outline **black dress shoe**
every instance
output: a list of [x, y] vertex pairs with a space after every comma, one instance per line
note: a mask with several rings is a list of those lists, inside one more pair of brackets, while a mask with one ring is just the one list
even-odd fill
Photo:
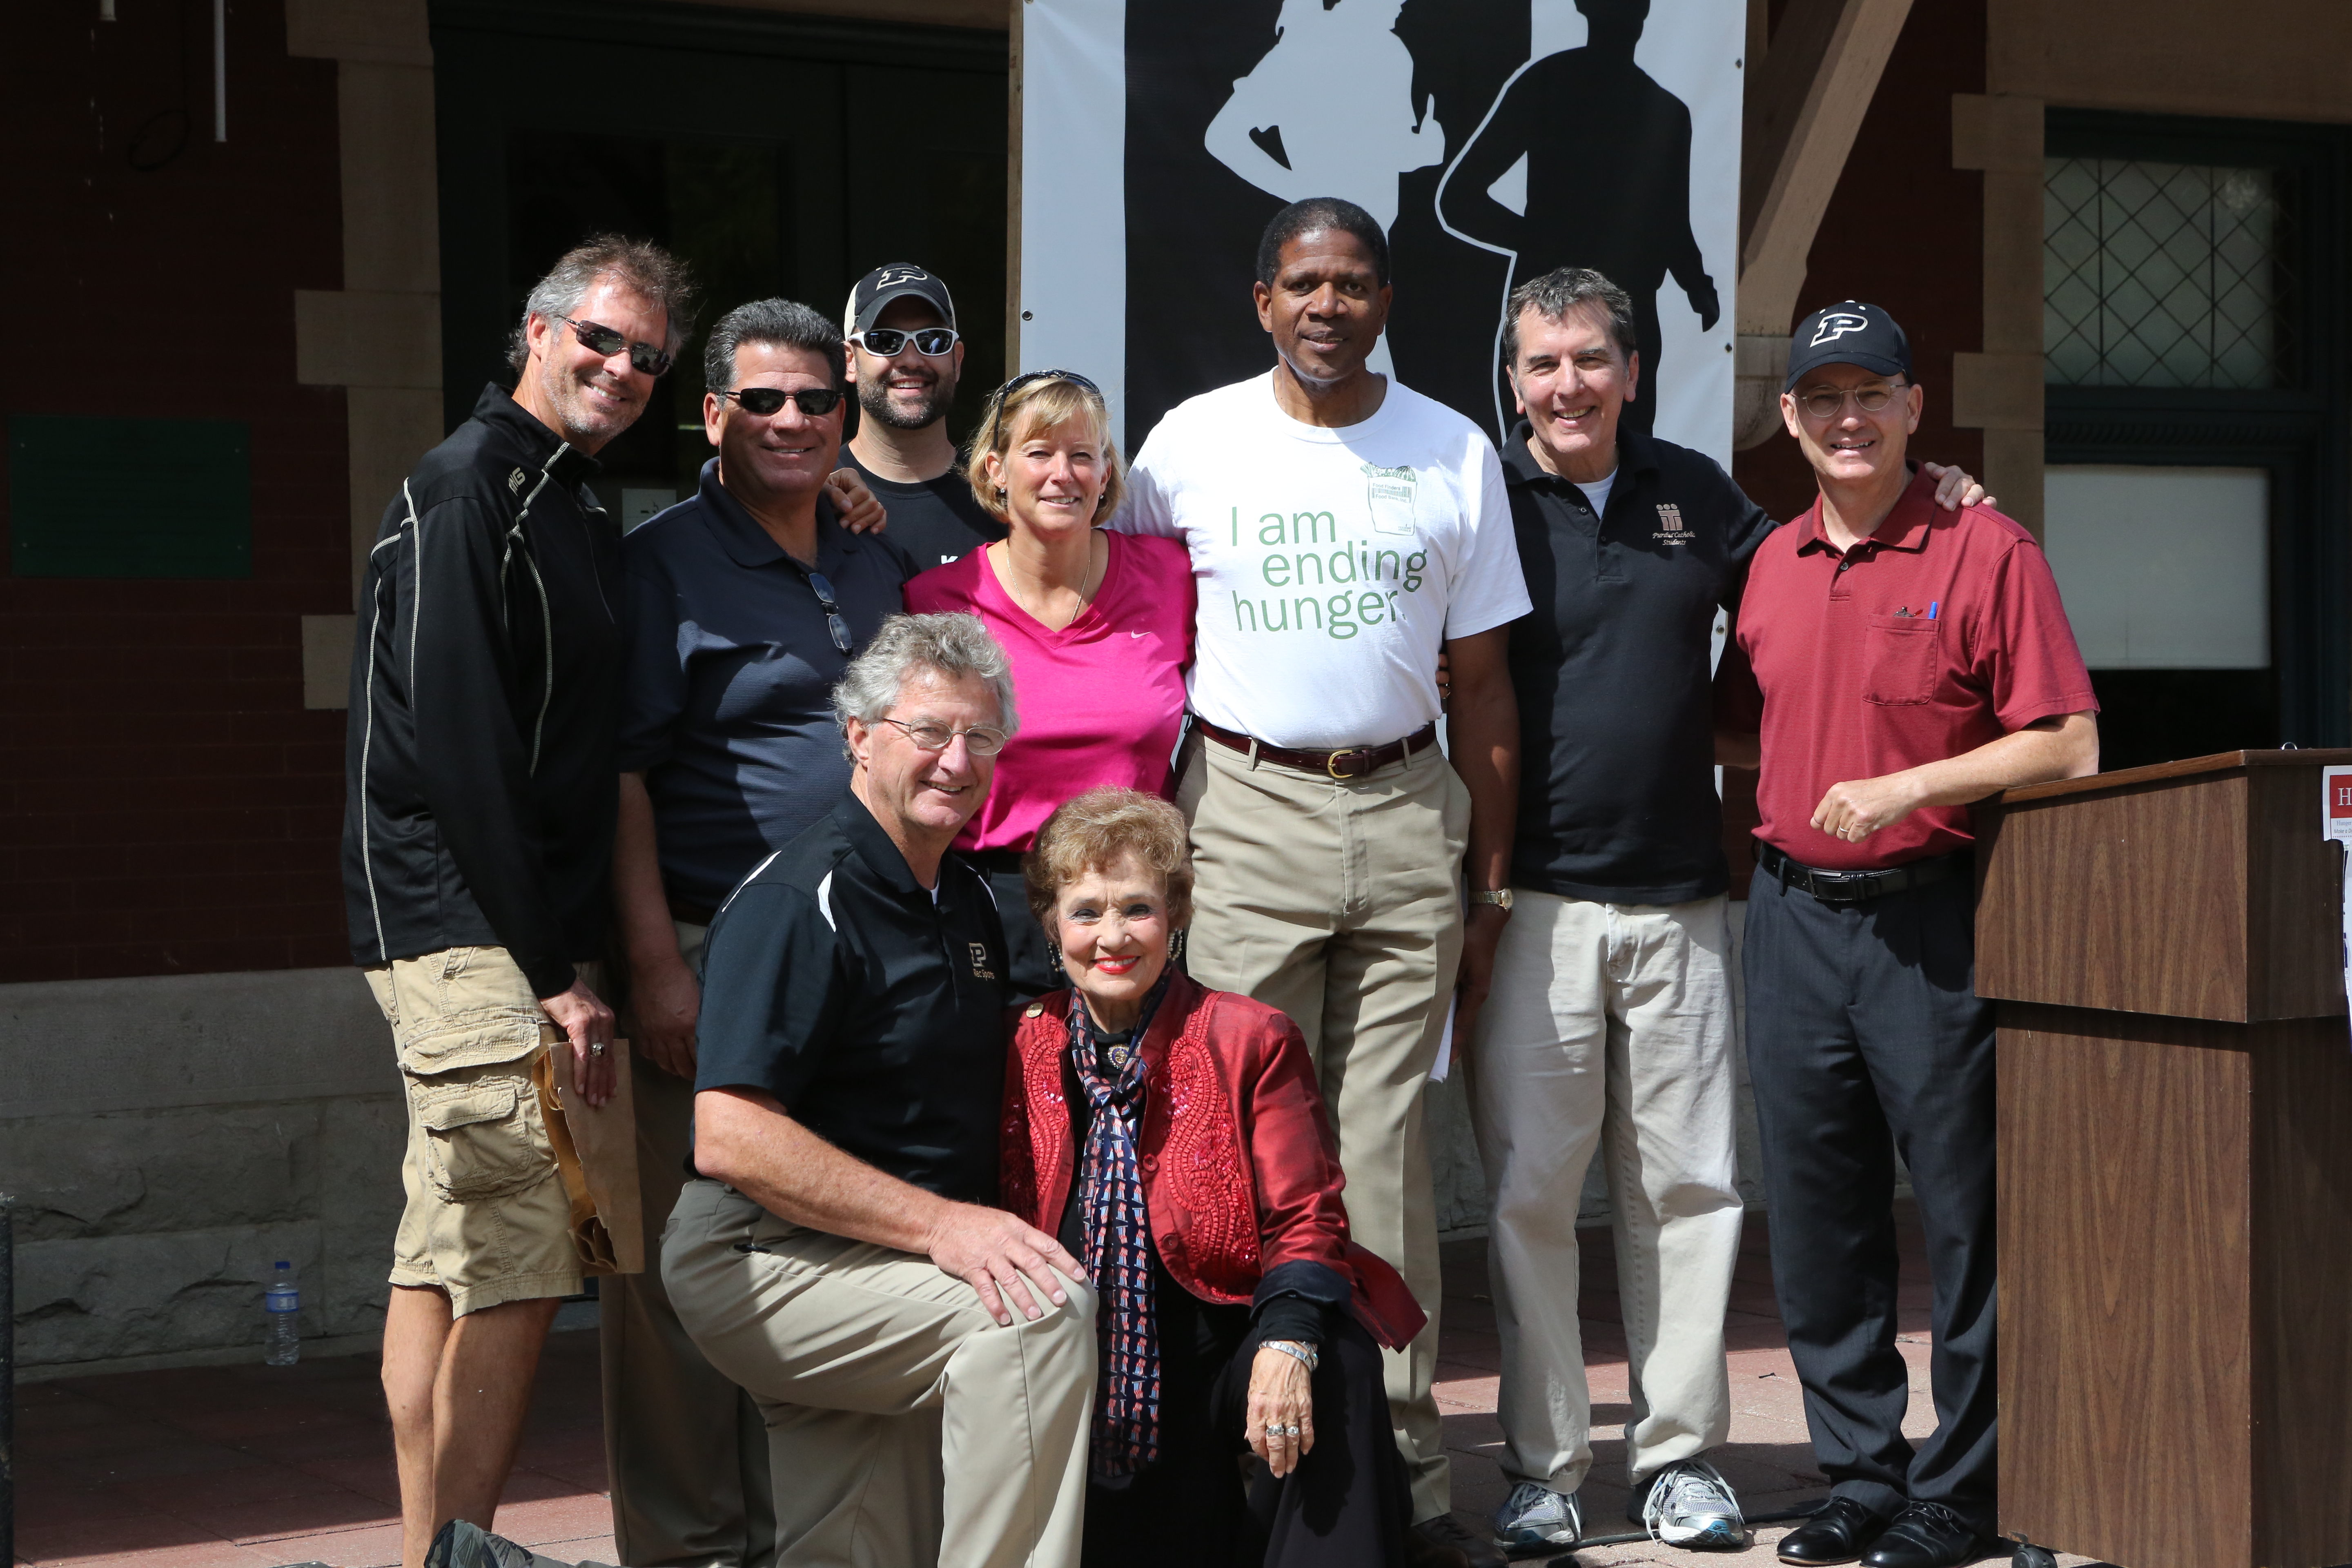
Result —
[[1887, 1521], [1848, 1497], [1832, 1497], [1811, 1519], [1782, 1539], [1777, 1549], [1780, 1562], [1806, 1568], [1856, 1562], [1887, 1527]]
[[1863, 1560], [1864, 1568], [1952, 1568], [1973, 1562], [1988, 1554], [1989, 1544], [1969, 1522], [1948, 1507], [1934, 1502], [1913, 1502], [1885, 1528]]

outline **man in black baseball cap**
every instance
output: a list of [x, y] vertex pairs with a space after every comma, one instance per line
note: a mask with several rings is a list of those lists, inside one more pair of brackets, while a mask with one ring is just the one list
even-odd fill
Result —
[[[1955, 1568], [1987, 1554], [1998, 1521], [1993, 1005], [1974, 992], [1973, 804], [2016, 786], [2097, 771], [2096, 700], [2042, 551], [2028, 531], [1986, 504], [1943, 513], [1906, 454], [1925, 406], [1906, 337], [1884, 310], [1848, 300], [1807, 317], [1793, 336], [1781, 413], [1818, 480], [1817, 503], [1758, 547], [1717, 679], [1717, 723], [1736, 734], [1759, 733], [1757, 859], [1743, 932], [1748, 1053], [1760, 1140], [1777, 1300], [1801, 1386], [1816, 1467], [1832, 1483], [1826, 1505], [1776, 1546], [1780, 1561], [1801, 1568], [1860, 1561], [1864, 1568]], [[1927, 1369], [1937, 1419], [1932, 1432], [1906, 1433], [1915, 1373], [1897, 1347], [1897, 1234], [1892, 1205], [1898, 1152], [1916, 1201], [1932, 1290]]]
[[895, 263], [870, 270], [852, 289], [843, 325], [862, 416], [858, 431], [842, 454], [881, 500], [888, 515], [888, 536], [925, 569], [959, 559], [977, 546], [1003, 537], [1006, 530], [979, 507], [959, 468], [945, 417], [955, 395], [965, 351], [958, 331], [952, 296], [943, 281], [919, 265]]

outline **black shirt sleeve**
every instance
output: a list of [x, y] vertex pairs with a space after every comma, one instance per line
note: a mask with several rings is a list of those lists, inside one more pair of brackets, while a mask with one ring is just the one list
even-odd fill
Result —
[[541, 999], [567, 991], [576, 980], [559, 910], [543, 872], [545, 849], [531, 796], [528, 742], [539, 709], [522, 692], [505, 624], [502, 574], [507, 521], [476, 498], [466, 496], [430, 508], [418, 521], [415, 556], [417, 580], [410, 646], [415, 667], [411, 697], [421, 791], [448, 854], [491, 928]]
[[1727, 521], [1725, 531], [1730, 570], [1719, 601], [1725, 609], [1736, 613], [1744, 589], [1748, 563], [1763, 542], [1778, 524], [1718, 467], [1716, 471], [1723, 493], [1720, 503], [1726, 509]]
[[626, 637], [618, 764], [622, 772], [647, 772], [670, 759], [672, 734], [688, 701], [688, 681], [678, 656], [678, 628], [682, 615], [680, 596], [669, 574], [650, 548], [631, 549], [624, 543], [623, 621]]
[[813, 898], [793, 887], [752, 882], [738, 889], [711, 929], [706, 949], [700, 1021], [698, 1026], [697, 1090], [748, 1087], [772, 1095], [792, 1113], [824, 1071], [826, 1052], [838, 1033], [849, 993], [837, 936]]

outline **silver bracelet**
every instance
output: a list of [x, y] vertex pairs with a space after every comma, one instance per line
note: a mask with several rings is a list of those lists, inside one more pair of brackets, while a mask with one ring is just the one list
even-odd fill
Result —
[[1312, 1373], [1319, 1364], [1319, 1355], [1316, 1347], [1293, 1341], [1282, 1340], [1261, 1341], [1260, 1350], [1273, 1350], [1290, 1356], [1301, 1363]]

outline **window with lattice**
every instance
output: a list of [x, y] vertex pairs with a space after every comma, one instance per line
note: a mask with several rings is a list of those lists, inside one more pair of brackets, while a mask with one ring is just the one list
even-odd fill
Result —
[[2288, 363], [2296, 280], [2291, 265], [2293, 217], [2283, 171], [2100, 157], [2049, 157], [2045, 162], [2045, 379], [2050, 384], [2249, 389], [2291, 385], [2294, 367]]

